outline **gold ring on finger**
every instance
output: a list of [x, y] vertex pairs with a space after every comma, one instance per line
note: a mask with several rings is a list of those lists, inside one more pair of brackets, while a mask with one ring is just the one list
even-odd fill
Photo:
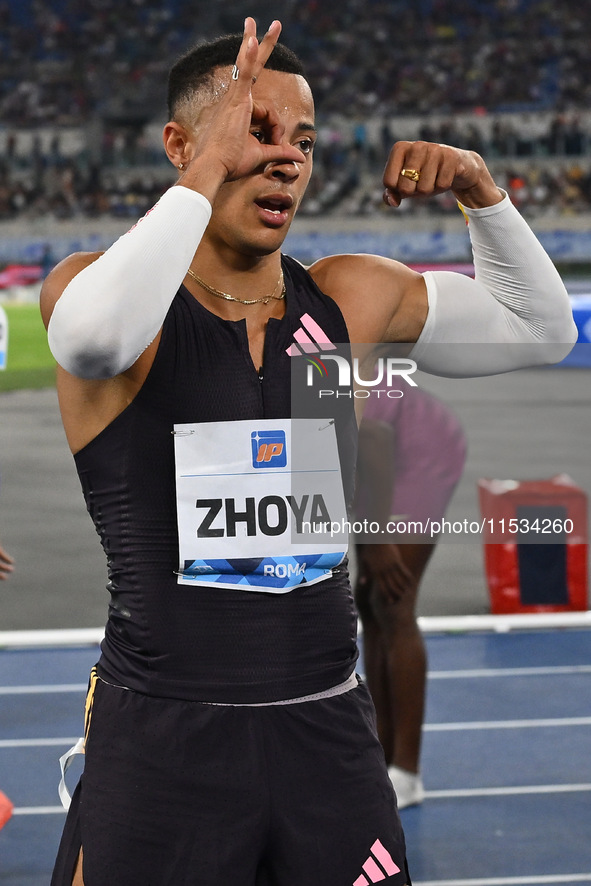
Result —
[[409, 168], [402, 168], [400, 175], [409, 179], [414, 182], [418, 182], [420, 178], [420, 171], [415, 169]]

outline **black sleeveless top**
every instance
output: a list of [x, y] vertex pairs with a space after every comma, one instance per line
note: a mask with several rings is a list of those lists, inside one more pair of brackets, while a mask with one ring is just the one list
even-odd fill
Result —
[[[111, 603], [98, 671], [105, 680], [151, 695], [225, 703], [263, 703], [321, 692], [348, 679], [357, 660], [356, 617], [346, 566], [342, 564], [325, 580], [280, 595], [207, 586], [186, 586], [177, 583], [178, 547], [175, 489], [173, 425], [179, 423], [229, 421], [245, 419], [290, 417], [290, 357], [287, 353], [304, 314], [310, 315], [333, 342], [349, 342], [342, 314], [334, 301], [320, 292], [306, 271], [293, 259], [282, 257], [287, 292], [285, 317], [267, 321], [262, 378], [254, 367], [249, 351], [245, 320], [227, 321], [208, 311], [182, 285], [169, 309], [152, 369], [134, 400], [115, 420], [74, 457], [88, 508], [107, 554]], [[348, 423], [344, 435], [353, 438], [352, 424]]]

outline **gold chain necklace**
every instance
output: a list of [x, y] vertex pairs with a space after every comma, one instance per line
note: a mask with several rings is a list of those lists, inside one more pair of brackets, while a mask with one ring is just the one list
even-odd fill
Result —
[[[262, 303], [266, 304], [271, 300], [281, 300], [285, 298], [286, 290], [284, 280], [283, 269], [281, 271], [279, 279], [271, 294], [257, 299], [241, 299], [211, 287], [189, 268], [187, 274], [193, 278], [201, 287], [211, 294], [217, 297], [225, 300], [239, 303], [245, 305], [250, 305]], [[279, 295], [274, 295], [278, 288], [282, 288]]]

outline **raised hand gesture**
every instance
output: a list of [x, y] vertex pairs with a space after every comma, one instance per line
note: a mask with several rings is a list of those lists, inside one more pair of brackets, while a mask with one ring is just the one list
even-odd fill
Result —
[[275, 107], [257, 100], [253, 88], [278, 40], [282, 23], [274, 21], [260, 43], [257, 38], [255, 20], [249, 17], [245, 21], [243, 38], [232, 73], [220, 83], [221, 97], [199, 111], [198, 120], [192, 132], [177, 122], [170, 122], [165, 129], [165, 143], [169, 157], [174, 163], [181, 152], [186, 162], [176, 163], [179, 168], [186, 168], [177, 183], [199, 190], [207, 196], [209, 191], [217, 189], [221, 183], [243, 177], [270, 162], [305, 162], [305, 156], [299, 149], [283, 140], [284, 127]]

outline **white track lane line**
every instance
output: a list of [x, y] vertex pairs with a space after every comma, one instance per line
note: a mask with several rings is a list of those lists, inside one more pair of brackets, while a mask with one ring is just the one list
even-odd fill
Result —
[[591, 673], [591, 665], [574, 665], [568, 666], [522, 667], [495, 669], [442, 670], [428, 672], [428, 678], [433, 680], [442, 679], [452, 679], [504, 677], [545, 676], [586, 674]]
[[567, 784], [533, 785], [502, 787], [438, 790], [424, 792], [426, 799], [448, 799], [482, 797], [527, 795], [534, 794], [550, 794], [580, 792], [591, 792], [591, 783], [582, 783], [580, 784]]
[[0, 740], [0, 749], [9, 748], [40, 747], [45, 747], [67, 745], [71, 746], [79, 740], [79, 736], [75, 737], [36, 738], [26, 739], [6, 739]]
[[516, 729], [531, 728], [591, 726], [591, 717], [571, 717], [568, 718], [534, 719], [498, 721], [478, 721], [438, 723], [428, 723], [423, 726], [424, 732], [439, 732], [473, 730]]
[[67, 693], [78, 692], [85, 693], [88, 687], [87, 684], [49, 684], [45, 685], [31, 685], [9, 686], [0, 686], [0, 695], [14, 695], [37, 694]]

